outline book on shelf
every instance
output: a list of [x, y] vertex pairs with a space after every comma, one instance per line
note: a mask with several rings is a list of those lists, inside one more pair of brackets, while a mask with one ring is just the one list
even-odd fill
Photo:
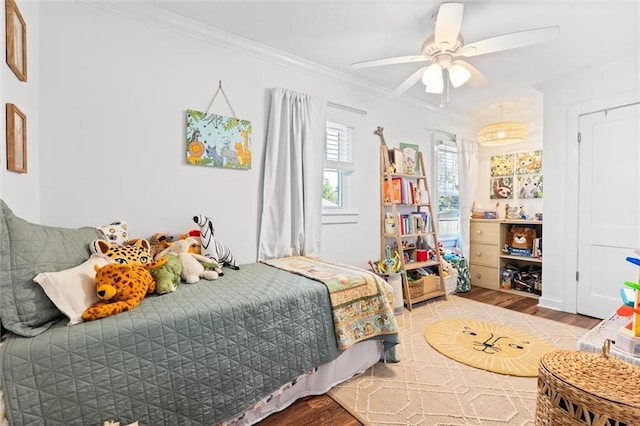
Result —
[[399, 174], [403, 174], [405, 172], [404, 169], [404, 163], [405, 163], [403, 151], [398, 148], [394, 148], [393, 151], [393, 158], [392, 162], [394, 163], [395, 167], [395, 173]]
[[384, 203], [390, 203], [392, 199], [390, 194], [393, 194], [393, 201], [397, 203], [402, 203], [402, 179], [398, 177], [396, 178], [394, 177], [391, 181], [391, 185], [389, 184], [389, 180], [387, 179], [384, 180]]
[[542, 259], [542, 239], [541, 237], [533, 239], [533, 243], [532, 252], [532, 256], [538, 259]]
[[385, 215], [385, 219], [384, 223], [385, 227], [385, 233], [388, 234], [396, 234], [397, 232], [396, 227], [396, 223], [392, 213], [386, 213]]

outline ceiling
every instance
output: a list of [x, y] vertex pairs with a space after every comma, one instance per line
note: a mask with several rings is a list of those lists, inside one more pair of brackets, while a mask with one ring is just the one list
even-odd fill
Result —
[[[489, 84], [483, 88], [471, 88], [465, 85], [450, 92], [449, 102], [442, 108], [479, 119], [497, 118], [501, 107], [505, 114], [532, 113], [541, 115], [542, 98], [535, 85], [569, 75], [581, 69], [630, 57], [638, 57], [640, 24], [640, 0], [604, 1], [521, 1], [517, 0], [485, 1], [465, 0], [461, 31], [465, 44], [508, 33], [550, 26], [560, 26], [559, 36], [551, 42], [477, 56], [465, 59], [487, 77]], [[425, 39], [434, 33], [435, 15], [441, 2], [427, 1], [392, 1], [368, 0], [324, 1], [302, 0], [276, 1], [149, 0], [143, 2], [325, 66], [392, 91], [423, 64], [409, 63], [351, 70], [351, 63], [397, 56], [418, 55]], [[419, 82], [403, 95], [416, 98], [437, 108], [441, 108], [441, 95], [424, 93], [424, 85]], [[616, 78], [613, 74], [602, 78]]]

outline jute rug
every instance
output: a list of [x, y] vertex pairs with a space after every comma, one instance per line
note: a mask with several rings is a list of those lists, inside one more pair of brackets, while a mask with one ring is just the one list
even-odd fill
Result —
[[533, 425], [537, 395], [537, 378], [505, 375], [475, 368], [458, 362], [439, 353], [426, 342], [424, 332], [428, 325], [444, 319], [469, 318], [503, 324], [528, 333], [561, 349], [575, 350], [578, 338], [588, 330], [478, 302], [453, 295], [446, 300], [438, 299], [417, 306], [411, 311], [405, 310], [403, 314], [395, 317], [400, 328], [401, 342], [398, 346], [397, 353], [401, 361], [396, 364], [376, 364], [364, 373], [330, 390], [328, 394], [363, 423], [369, 425]]
[[538, 377], [538, 361], [542, 355], [558, 348], [537, 337], [518, 329], [498, 323], [466, 318], [454, 319], [441, 320], [427, 326], [424, 334], [427, 341], [434, 349], [446, 356], [464, 364], [498, 373], [526, 377]]

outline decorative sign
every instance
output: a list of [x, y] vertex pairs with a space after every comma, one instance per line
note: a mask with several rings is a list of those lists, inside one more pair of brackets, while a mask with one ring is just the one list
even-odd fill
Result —
[[186, 115], [186, 158], [188, 163], [205, 166], [247, 170], [251, 169], [251, 138], [252, 126], [250, 121], [241, 119], [213, 114], [208, 114], [194, 110], [187, 110]]

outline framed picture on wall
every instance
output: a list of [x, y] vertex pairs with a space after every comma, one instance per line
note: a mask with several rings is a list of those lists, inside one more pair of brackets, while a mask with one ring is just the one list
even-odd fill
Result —
[[6, 44], [6, 61], [8, 65], [12, 70], [19, 80], [27, 82], [27, 51], [26, 42], [27, 36], [26, 29], [26, 25], [15, 1], [16, 0], [6, 0], [5, 4]]
[[27, 121], [26, 116], [18, 107], [13, 104], [8, 103], [6, 106], [6, 128], [7, 150], [7, 169], [19, 173], [27, 173], [27, 141], [26, 137], [27, 131]]

